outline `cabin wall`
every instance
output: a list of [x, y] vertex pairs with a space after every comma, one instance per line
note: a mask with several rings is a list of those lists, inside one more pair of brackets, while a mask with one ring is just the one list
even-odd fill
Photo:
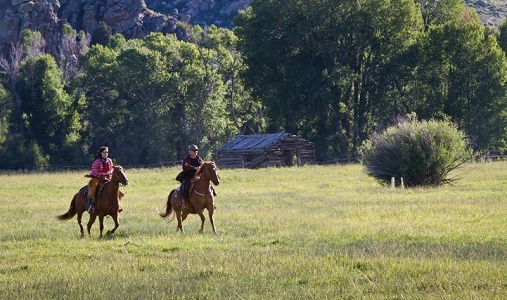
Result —
[[274, 146], [264, 150], [254, 149], [256, 150], [240, 150], [225, 152], [219, 152], [217, 162], [220, 168], [255, 168], [273, 166], [277, 167], [290, 166], [300, 166], [315, 163], [315, 151], [312, 143], [299, 141], [281, 142]]

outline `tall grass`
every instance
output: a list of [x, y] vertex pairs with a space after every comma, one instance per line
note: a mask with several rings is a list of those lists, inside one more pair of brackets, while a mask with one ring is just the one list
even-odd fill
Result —
[[[200, 219], [192, 214], [184, 223], [186, 234], [176, 233], [176, 223], [168, 223], [159, 217], [156, 210], [164, 208], [168, 192], [176, 186], [177, 168], [143, 169], [126, 169], [131, 184], [121, 189], [125, 192], [119, 228], [113, 236], [98, 239], [98, 220], [92, 228], [92, 236], [81, 238], [76, 220], [58, 222], [54, 217], [67, 211], [71, 198], [86, 181], [82, 172], [0, 175], [0, 299], [329, 299], [503, 299], [507, 297], [507, 162], [469, 164], [452, 174], [461, 178], [454, 185], [437, 188], [395, 189], [380, 186], [365, 174], [360, 165], [312, 166], [297, 168], [272, 168], [256, 170], [220, 170], [222, 181], [217, 190], [215, 221], [219, 236], [214, 236], [207, 220], [204, 234], [198, 234]], [[113, 227], [112, 219], [105, 219], [105, 230]]]

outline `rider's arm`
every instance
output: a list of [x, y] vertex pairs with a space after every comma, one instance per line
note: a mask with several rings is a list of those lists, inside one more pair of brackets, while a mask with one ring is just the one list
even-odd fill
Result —
[[182, 169], [185, 171], [192, 170], [196, 170], [196, 168], [192, 165], [190, 164], [189, 160], [185, 159], [182, 164]]
[[96, 159], [93, 163], [92, 165], [92, 169], [90, 173], [90, 175], [91, 175], [98, 178], [99, 177], [102, 175], [102, 164], [100, 159]]

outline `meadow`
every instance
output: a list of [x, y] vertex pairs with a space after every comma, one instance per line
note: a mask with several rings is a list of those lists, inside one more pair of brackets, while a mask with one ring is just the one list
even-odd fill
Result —
[[[219, 170], [222, 181], [217, 189], [215, 220], [218, 236], [213, 235], [207, 219], [204, 234], [199, 234], [200, 219], [192, 214], [184, 223], [186, 234], [177, 233], [175, 221], [169, 223], [158, 216], [157, 209], [164, 209], [168, 192], [178, 185], [174, 179], [179, 168], [125, 169], [131, 183], [122, 189], [125, 193], [119, 227], [115, 234], [99, 239], [98, 220], [92, 228], [92, 236], [81, 237], [76, 218], [63, 222], [56, 220], [55, 216], [66, 212], [73, 195], [88, 182], [83, 176], [87, 171], [69, 171], [58, 173], [0, 174], [0, 299], [350, 299], [507, 299], [507, 162], [468, 163], [450, 175], [459, 179], [454, 184], [441, 187], [406, 189], [384, 187], [365, 174], [362, 166], [358, 164], [285, 168]], [[114, 226], [109, 217], [105, 222], [105, 232]]]

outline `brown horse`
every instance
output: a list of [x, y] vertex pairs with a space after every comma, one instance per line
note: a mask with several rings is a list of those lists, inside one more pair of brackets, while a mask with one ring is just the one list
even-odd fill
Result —
[[220, 181], [220, 178], [217, 172], [217, 167], [213, 161], [205, 161], [196, 172], [196, 176], [194, 178], [196, 181], [190, 191], [189, 203], [182, 211], [181, 204], [181, 200], [179, 188], [172, 190], [168, 196], [165, 213], [159, 212], [159, 215], [164, 218], [171, 216], [170, 221], [173, 219], [175, 213], [178, 222], [177, 229], [184, 233], [184, 231], [182, 223], [189, 214], [197, 214], [200, 216], [201, 222], [200, 232], [203, 233], [205, 219], [203, 212], [205, 208], [208, 210], [209, 217], [212, 228], [215, 235], [217, 234], [214, 223], [213, 214], [215, 209], [213, 188], [211, 182], [215, 185], [219, 185]]
[[[120, 185], [128, 186], [128, 180], [122, 167], [120, 166], [114, 166], [114, 168], [111, 180], [103, 186], [97, 198], [95, 210], [93, 213], [90, 213], [90, 218], [87, 227], [88, 234], [91, 234], [90, 230], [97, 216], [99, 217], [100, 229], [100, 236], [101, 238], [104, 227], [103, 222], [104, 216], [111, 216], [114, 222], [115, 226], [113, 229], [107, 232], [108, 235], [112, 234], [119, 226], [118, 218], [119, 210], [119, 202], [123, 194], [119, 189]], [[76, 193], [71, 201], [69, 210], [65, 213], [56, 217], [57, 219], [62, 221], [71, 219], [75, 215], [77, 214], [77, 220], [80, 227], [81, 236], [85, 235], [81, 220], [84, 212], [87, 211], [87, 207], [88, 191], [87, 186], [83, 186], [77, 194]]]

